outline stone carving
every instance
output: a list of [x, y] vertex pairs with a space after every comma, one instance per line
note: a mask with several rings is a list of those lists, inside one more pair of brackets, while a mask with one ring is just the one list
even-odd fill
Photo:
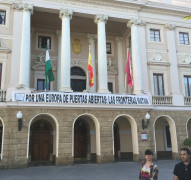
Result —
[[189, 54], [186, 54], [184, 58], [183, 63], [190, 64], [191, 64], [191, 54], [187, 53]]
[[21, 2], [19, 3], [15, 3], [12, 5], [13, 9], [15, 9], [21, 11], [27, 11], [31, 12], [32, 15], [33, 13], [33, 6], [29, 4]]
[[80, 62], [80, 60], [74, 60], [74, 62], [75, 66], [79, 66]]
[[0, 39], [0, 51], [3, 51], [9, 53], [11, 51], [3, 41], [4, 40]]
[[175, 30], [176, 26], [177, 25], [171, 24], [166, 24], [166, 28], [170, 30]]
[[149, 60], [152, 61], [160, 62], [164, 61], [161, 55], [162, 54], [160, 54], [157, 52], [155, 52], [152, 59]]
[[128, 27], [130, 28], [132, 25], [136, 25], [145, 26], [146, 24], [146, 22], [139, 18], [135, 19], [132, 19], [128, 21], [127, 26]]
[[65, 17], [72, 19], [73, 11], [71, 10], [65, 9], [61, 9], [60, 12], [59, 16], [62, 20], [62, 18], [67, 18]]
[[[34, 59], [34, 66], [33, 64], [32, 69], [39, 70], [44, 70], [45, 68], [45, 60], [46, 62], [45, 57], [46, 56], [42, 53], [40, 53], [40, 54], [36, 56], [37, 55], [33, 55], [32, 54], [31, 59]], [[55, 57], [52, 57], [51, 60], [51, 64], [52, 70], [56, 70], [56, 65], [55, 61], [56, 61]]]
[[91, 40], [96, 40], [97, 36], [96, 34], [92, 34], [88, 33], [87, 36], [88, 39]]
[[116, 39], [115, 37], [116, 42], [121, 42], [122, 41], [122, 37], [117, 36]]
[[97, 14], [95, 18], [94, 17], [94, 22], [97, 23], [101, 21], [104, 21], [106, 23], [108, 19], [108, 16], [106, 15], [101, 14]]

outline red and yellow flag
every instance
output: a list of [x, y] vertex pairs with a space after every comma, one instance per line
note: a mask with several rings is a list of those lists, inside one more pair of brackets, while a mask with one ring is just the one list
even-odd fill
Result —
[[88, 64], [89, 78], [89, 86], [92, 87], [94, 85], [93, 74], [92, 59], [91, 56], [91, 52], [89, 49], [89, 57]]

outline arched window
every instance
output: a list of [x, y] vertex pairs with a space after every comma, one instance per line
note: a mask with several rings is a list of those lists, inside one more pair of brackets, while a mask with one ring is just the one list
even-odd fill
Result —
[[71, 87], [74, 92], [81, 92], [86, 89], [86, 75], [85, 73], [81, 68], [77, 67], [72, 67], [71, 70]]

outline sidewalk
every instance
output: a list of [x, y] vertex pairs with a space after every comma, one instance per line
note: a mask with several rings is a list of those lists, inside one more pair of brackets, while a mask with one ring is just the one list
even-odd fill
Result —
[[[5, 180], [112, 180], [110, 179], [117, 180], [138, 180], [138, 175], [140, 168], [140, 162], [116, 162], [118, 163], [98, 164], [78, 164], [67, 166], [51, 166], [37, 167], [33, 167], [22, 169], [0, 170], [0, 179]], [[175, 164], [180, 161], [168, 160], [160, 160], [155, 162], [159, 168], [159, 180], [169, 180], [173, 179], [173, 169]]]

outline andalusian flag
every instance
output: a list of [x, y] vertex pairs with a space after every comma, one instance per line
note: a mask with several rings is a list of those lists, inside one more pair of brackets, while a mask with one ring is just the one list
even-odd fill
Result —
[[54, 81], [54, 77], [51, 65], [49, 53], [48, 46], [49, 48], [49, 43], [47, 43], [46, 51], [46, 55], [45, 70], [45, 78], [46, 76], [45, 83], [45, 90], [47, 87], [47, 78], [49, 82]]
[[89, 57], [88, 64], [89, 78], [89, 85], [91, 88], [94, 84], [93, 76], [93, 72], [92, 61], [90, 47], [89, 50]]

